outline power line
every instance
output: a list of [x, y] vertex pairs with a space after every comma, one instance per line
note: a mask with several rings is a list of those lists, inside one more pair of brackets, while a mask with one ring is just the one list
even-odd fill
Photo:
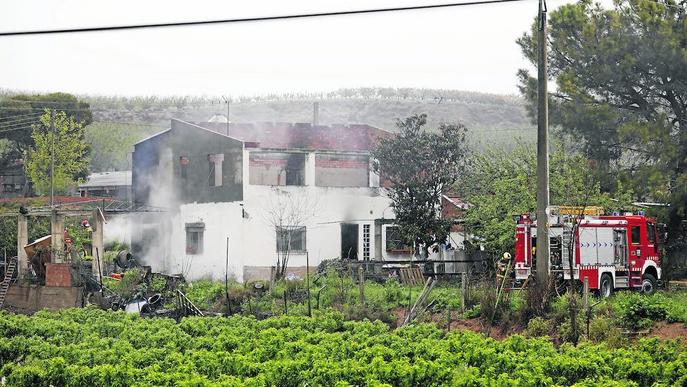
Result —
[[427, 5], [386, 8], [381, 8], [358, 10], [311, 13], [284, 15], [242, 18], [178, 22], [128, 25], [58, 29], [0, 32], [0, 37], [5, 36], [40, 35], [51, 34], [95, 32], [157, 28], [191, 26], [220, 24], [239, 23], [284, 20], [309, 18], [365, 14], [436, 9], [465, 6], [482, 5], [504, 3], [527, 1], [528, 0], [478, 0], [461, 3], [451, 3]]

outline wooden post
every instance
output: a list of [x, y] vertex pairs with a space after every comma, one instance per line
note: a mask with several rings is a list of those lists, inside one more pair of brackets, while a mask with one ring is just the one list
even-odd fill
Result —
[[585, 277], [583, 284], [583, 300], [585, 313], [586, 327], [586, 335], [589, 340], [589, 331], [591, 316], [591, 308], [589, 302], [589, 288], [588, 277]]
[[285, 288], [283, 296], [284, 306], [284, 314], [287, 315], [288, 315], [287, 295], [287, 289]]
[[451, 310], [450, 306], [447, 306], [447, 331], [450, 332], [451, 328], [452, 319]]
[[359, 266], [358, 269], [359, 294], [359, 297], [361, 305], [365, 305], [365, 281], [364, 270], [362, 266]]
[[462, 273], [461, 276], [461, 313], [465, 313], [466, 306], [467, 290], [467, 273]]
[[309, 264], [309, 253], [306, 249], [306, 279], [307, 293], [307, 297], [308, 317], [312, 317], [311, 297], [310, 286]]

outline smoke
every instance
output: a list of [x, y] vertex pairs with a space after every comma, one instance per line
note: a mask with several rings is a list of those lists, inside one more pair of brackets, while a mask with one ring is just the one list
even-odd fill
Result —
[[116, 215], [109, 218], [106, 225], [103, 230], [104, 238], [105, 245], [117, 242], [124, 243], [130, 246], [131, 244], [131, 216], [127, 214], [120, 215]]
[[[151, 207], [149, 212], [138, 213], [134, 217], [130, 217], [128, 226], [132, 233], [131, 238], [131, 246], [136, 259], [142, 264], [151, 266], [156, 271], [169, 272], [171, 236], [171, 226], [173, 217], [178, 213], [179, 203], [174, 187], [173, 154], [171, 148], [165, 148], [160, 152], [157, 165], [148, 166], [148, 173], [140, 177], [138, 184], [147, 188], [148, 195], [142, 202], [147, 204]], [[142, 167], [139, 172], [145, 172]], [[142, 198], [136, 198], [138, 202]]]

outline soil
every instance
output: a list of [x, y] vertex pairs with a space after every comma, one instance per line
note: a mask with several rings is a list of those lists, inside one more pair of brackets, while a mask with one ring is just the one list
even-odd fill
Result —
[[681, 341], [687, 345], [687, 326], [682, 323], [670, 323], [661, 321], [656, 323], [652, 329], [648, 336], [651, 337], [657, 337], [663, 340], [669, 340], [676, 339]]
[[[450, 327], [450, 331], [470, 331], [484, 334], [498, 340], [503, 340], [514, 334], [522, 333], [523, 328], [516, 326], [511, 326], [491, 325], [482, 318], [459, 319], [454, 314]], [[446, 314], [433, 314], [421, 317], [420, 321], [429, 321], [433, 322], [440, 328], [446, 329], [447, 318]], [[391, 311], [396, 321], [396, 327], [400, 327], [404, 322], [406, 315], [406, 308], [398, 308]]]

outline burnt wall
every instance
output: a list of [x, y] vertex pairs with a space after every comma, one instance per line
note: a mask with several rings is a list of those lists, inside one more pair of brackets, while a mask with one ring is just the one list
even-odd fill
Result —
[[[238, 201], [243, 200], [242, 161], [243, 142], [181, 121], [172, 120], [171, 128], [165, 132], [136, 144], [133, 159], [133, 184], [134, 198], [137, 202], [156, 205], [166, 201], [171, 204], [196, 202], [200, 203]], [[155, 200], [161, 198], [165, 200]]]

